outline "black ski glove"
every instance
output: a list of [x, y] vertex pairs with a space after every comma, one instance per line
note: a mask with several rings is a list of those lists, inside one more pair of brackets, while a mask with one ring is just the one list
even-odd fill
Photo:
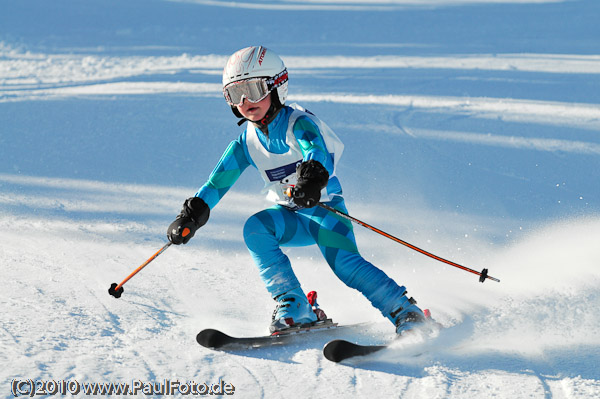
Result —
[[168, 228], [167, 235], [170, 242], [177, 245], [181, 244], [185, 244], [194, 236], [195, 232], [207, 222], [210, 214], [210, 209], [206, 203], [201, 198], [193, 197], [185, 201], [181, 212]]
[[292, 196], [295, 204], [302, 207], [310, 208], [316, 206], [320, 199], [322, 189], [327, 185], [329, 178], [329, 173], [320, 162], [313, 160], [309, 160], [299, 164], [296, 171], [297, 177], [297, 182], [292, 191]]

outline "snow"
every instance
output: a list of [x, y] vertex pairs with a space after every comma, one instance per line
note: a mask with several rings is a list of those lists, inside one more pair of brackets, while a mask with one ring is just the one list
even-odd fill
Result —
[[[600, 184], [600, 59], [598, 17], [600, 3], [594, 0], [401, 0], [225, 1], [207, 0], [53, 1], [3, 1], [0, 24], [0, 269], [5, 289], [0, 291], [0, 376], [4, 397], [11, 397], [15, 379], [111, 383], [186, 381], [233, 384], [236, 397], [560, 398], [600, 398], [600, 271]], [[240, 234], [246, 218], [269, 204], [258, 194], [262, 185], [258, 174], [250, 169], [212, 213], [210, 221], [187, 246], [171, 247], [125, 285], [121, 299], [108, 296], [109, 284], [120, 281], [164, 245], [166, 229], [184, 202], [203, 183], [229, 141], [240, 131], [220, 92], [220, 72], [229, 53], [251, 44], [263, 44], [278, 52], [290, 68], [290, 100], [311, 109], [336, 131], [347, 147], [338, 169], [350, 214], [431, 252], [477, 270], [485, 268], [502, 282], [477, 283], [477, 277], [423, 256], [358, 226], [355, 230], [362, 254], [399, 282], [446, 327], [432, 341], [395, 343], [389, 351], [335, 365], [321, 357], [322, 344], [343, 333], [324, 333], [284, 348], [222, 353], [197, 346], [194, 335], [203, 328], [219, 328], [235, 336], [265, 334], [274, 305], [260, 281]], [[343, 334], [359, 342], [381, 343], [394, 336], [391, 326], [363, 297], [337, 281], [315, 248], [286, 249], [305, 289], [319, 291], [319, 303], [338, 323], [359, 324]]]

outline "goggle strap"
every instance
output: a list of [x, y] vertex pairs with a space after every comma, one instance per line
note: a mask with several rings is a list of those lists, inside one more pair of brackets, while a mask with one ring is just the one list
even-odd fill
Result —
[[288, 74], [287, 69], [284, 69], [283, 71], [273, 77], [267, 79], [267, 83], [269, 90], [270, 91], [280, 86], [286, 82], [288, 81]]

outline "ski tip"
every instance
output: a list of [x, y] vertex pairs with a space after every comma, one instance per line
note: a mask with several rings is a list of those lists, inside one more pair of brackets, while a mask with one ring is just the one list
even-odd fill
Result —
[[356, 344], [343, 340], [339, 339], [328, 342], [323, 349], [323, 354], [326, 359], [336, 363], [341, 361], [347, 358], [345, 355], [349, 352], [349, 349], [353, 348]]
[[196, 337], [196, 341], [202, 346], [208, 348], [213, 348], [211, 349], [219, 348], [227, 344], [231, 339], [231, 337], [224, 333], [220, 331], [213, 329], [206, 329], [199, 332]]
[[347, 359], [369, 355], [379, 351], [388, 347], [388, 345], [375, 345], [369, 344], [365, 345], [355, 344], [351, 342], [343, 340], [333, 340], [326, 344], [323, 350], [323, 354], [326, 359], [337, 363]]

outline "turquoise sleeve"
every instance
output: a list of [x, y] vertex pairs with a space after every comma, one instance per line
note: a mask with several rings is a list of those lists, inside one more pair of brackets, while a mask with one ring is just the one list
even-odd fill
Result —
[[223, 154], [206, 182], [199, 190], [196, 195], [204, 200], [211, 209], [214, 208], [221, 199], [235, 183], [245, 169], [251, 165], [245, 146], [245, 134], [242, 134], [235, 140], [231, 142]]
[[303, 160], [306, 161], [313, 159], [321, 163], [331, 175], [333, 172], [333, 159], [326, 146], [322, 135], [318, 127], [309, 117], [301, 116], [296, 121], [293, 128], [293, 132], [300, 146], [303, 156]]

